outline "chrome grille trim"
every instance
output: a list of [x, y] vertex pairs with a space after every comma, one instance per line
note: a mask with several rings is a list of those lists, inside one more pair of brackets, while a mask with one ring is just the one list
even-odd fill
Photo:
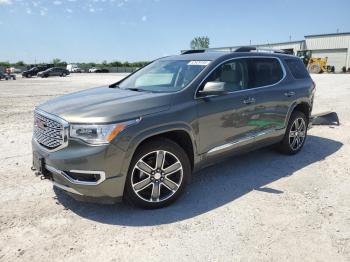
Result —
[[68, 145], [68, 122], [54, 115], [49, 114], [39, 109], [35, 109], [34, 116], [33, 139], [46, 150], [51, 151], [49, 152], [60, 150]]

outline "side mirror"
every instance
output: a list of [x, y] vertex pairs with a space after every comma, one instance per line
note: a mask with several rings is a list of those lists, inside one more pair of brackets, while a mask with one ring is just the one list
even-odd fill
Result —
[[203, 90], [199, 91], [199, 95], [202, 97], [209, 96], [213, 96], [211, 95], [218, 96], [223, 95], [228, 93], [225, 89], [225, 83], [223, 82], [207, 82], [203, 88]]

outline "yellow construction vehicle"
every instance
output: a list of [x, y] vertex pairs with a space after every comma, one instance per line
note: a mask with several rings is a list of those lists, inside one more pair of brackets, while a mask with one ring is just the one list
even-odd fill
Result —
[[310, 73], [314, 73], [314, 74], [326, 72], [331, 73], [329, 72], [334, 72], [334, 66], [327, 65], [328, 58], [327, 57], [323, 58], [318, 58], [312, 57], [312, 51], [310, 50], [302, 50], [297, 52], [297, 56], [301, 58], [305, 65], [305, 66]]

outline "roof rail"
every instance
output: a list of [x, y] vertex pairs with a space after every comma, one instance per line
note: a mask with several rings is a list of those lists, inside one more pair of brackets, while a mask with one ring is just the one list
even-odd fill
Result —
[[206, 49], [197, 49], [183, 50], [181, 51], [181, 55], [188, 54], [200, 53], [211, 52], [254, 52], [276, 53], [285, 54], [291, 54], [288, 52], [283, 50], [266, 48], [262, 48], [254, 46], [242, 46], [230, 51], [224, 51], [216, 50], [212, 48]]
[[257, 49], [256, 47], [252, 46], [241, 46], [243, 47], [239, 47], [232, 52], [247, 52], [256, 51]]
[[181, 52], [182, 55], [185, 54], [199, 53], [203, 53], [207, 51], [204, 49], [192, 49], [190, 50], [185, 50]]
[[261, 48], [253, 46], [243, 46], [234, 50], [233, 52], [258, 52], [275, 53], [286, 54], [288, 53], [282, 50], [276, 49], [265, 48]]

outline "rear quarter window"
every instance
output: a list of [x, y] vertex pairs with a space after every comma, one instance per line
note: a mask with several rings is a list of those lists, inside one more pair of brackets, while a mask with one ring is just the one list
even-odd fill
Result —
[[299, 79], [304, 79], [309, 78], [309, 75], [305, 67], [303, 62], [299, 59], [285, 59], [285, 61], [288, 67], [294, 78]]

